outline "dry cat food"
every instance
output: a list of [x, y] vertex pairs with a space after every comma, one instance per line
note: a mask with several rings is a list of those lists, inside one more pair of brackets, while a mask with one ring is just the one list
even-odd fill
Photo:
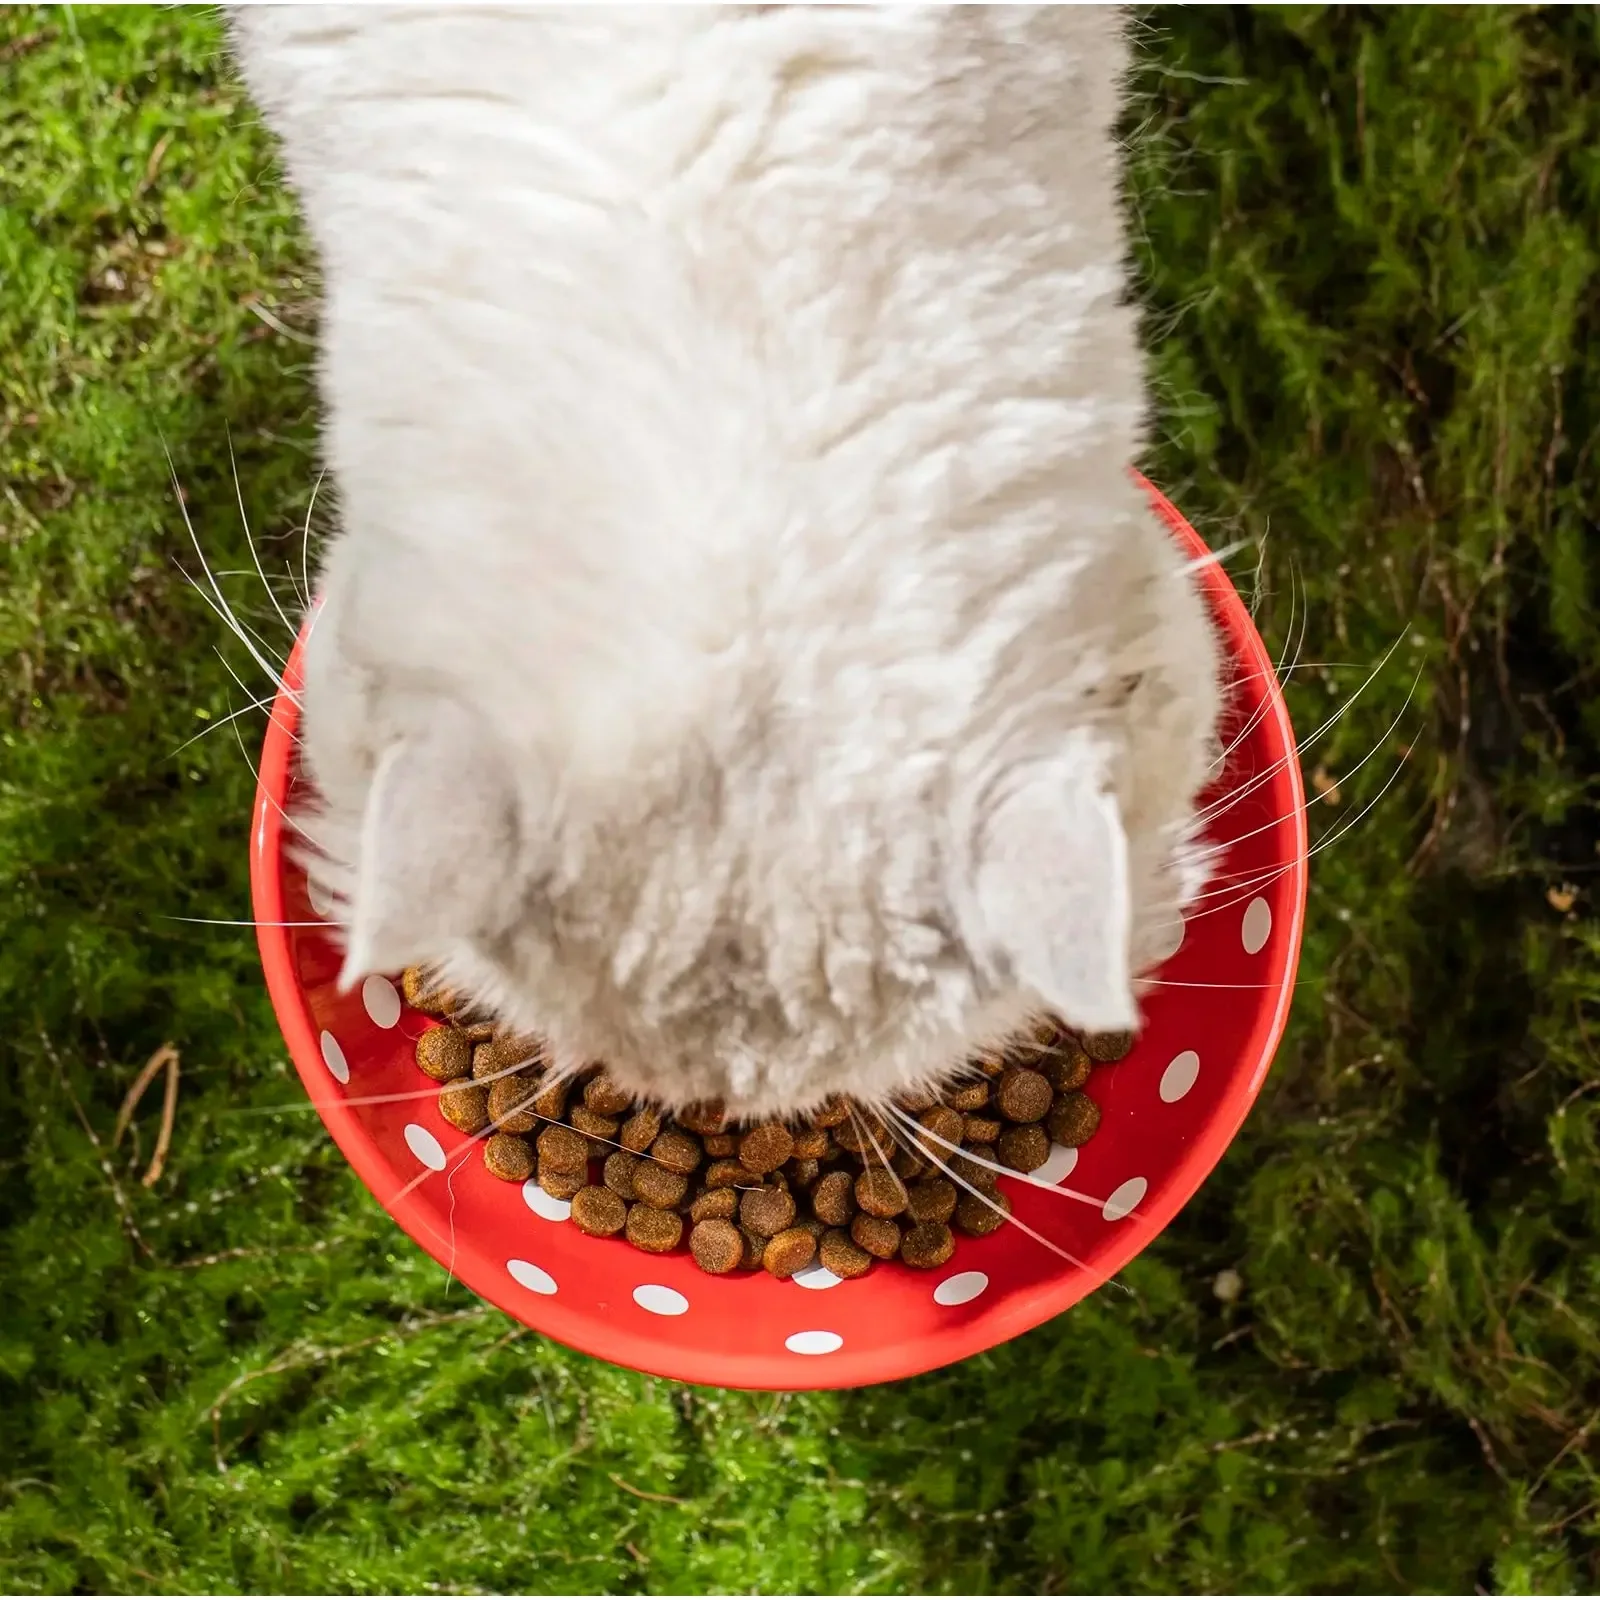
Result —
[[462, 999], [411, 968], [401, 982], [408, 1003], [438, 1020], [416, 1043], [416, 1065], [439, 1084], [439, 1112], [460, 1132], [482, 1136], [486, 1169], [507, 1182], [537, 1181], [548, 1195], [571, 1202], [571, 1221], [588, 1236], [624, 1238], [638, 1250], [659, 1254], [686, 1247], [700, 1270], [716, 1275], [759, 1269], [784, 1279], [818, 1263], [839, 1278], [858, 1278], [880, 1260], [931, 1270], [951, 1260], [958, 1233], [980, 1238], [1003, 1225], [1011, 1206], [996, 1184], [999, 1169], [1030, 1173], [1045, 1165], [1053, 1142], [1076, 1148], [1099, 1127], [1100, 1109], [1085, 1089], [1095, 1065], [1120, 1060], [1132, 1046], [1132, 1035], [1081, 1036], [1045, 1018], [1003, 1052], [974, 1059], [967, 1075], [942, 1093], [907, 1094], [898, 1103], [898, 1119], [839, 1099], [792, 1123], [727, 1124], [719, 1104], [692, 1105], [673, 1116], [634, 1101], [598, 1064], [560, 1083], [544, 1083], [540, 1040], [506, 1034], [474, 1018]]

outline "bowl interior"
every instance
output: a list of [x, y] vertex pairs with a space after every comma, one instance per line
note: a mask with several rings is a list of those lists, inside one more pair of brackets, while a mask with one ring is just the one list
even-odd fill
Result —
[[[280, 692], [264, 745], [251, 842], [254, 912], [268, 987], [293, 1060], [329, 1131], [370, 1190], [416, 1242], [476, 1292], [530, 1327], [592, 1355], [657, 1375], [723, 1386], [788, 1389], [846, 1386], [911, 1376], [986, 1349], [1063, 1311], [1115, 1274], [1159, 1232], [1198, 1188], [1238, 1129], [1267, 1071], [1292, 998], [1305, 896], [1306, 826], [1299, 764], [1276, 673], [1248, 614], [1219, 565], [1198, 573], [1235, 670], [1224, 741], [1234, 746], [1208, 800], [1221, 802], [1209, 835], [1227, 844], [1222, 881], [1197, 904], [1146, 995], [1146, 1028], [1124, 1062], [1096, 1070], [1088, 1088], [1103, 1112], [1099, 1131], [1078, 1152], [1056, 1147], [1034, 1182], [1003, 1180], [1018, 1223], [982, 1239], [960, 1237], [953, 1260], [933, 1273], [882, 1263], [862, 1279], [842, 1283], [818, 1268], [785, 1283], [759, 1273], [709, 1278], [683, 1254], [649, 1257], [621, 1241], [585, 1238], [566, 1218], [568, 1207], [531, 1185], [509, 1185], [487, 1174], [477, 1148], [442, 1120], [412, 1054], [426, 1020], [403, 1005], [395, 981], [375, 976], [350, 996], [336, 993], [339, 958], [300, 872], [287, 857], [284, 812], [293, 795], [295, 702]], [[1151, 500], [1180, 543], [1198, 556], [1206, 547], [1153, 488]], [[285, 681], [298, 687], [298, 642]]]

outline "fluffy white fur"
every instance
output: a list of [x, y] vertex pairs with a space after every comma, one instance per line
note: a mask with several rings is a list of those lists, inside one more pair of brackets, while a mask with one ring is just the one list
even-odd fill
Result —
[[793, 1112], [835, 1091], [874, 1096], [943, 1074], [1043, 1004], [1090, 1028], [1134, 1026], [1136, 976], [1201, 874], [1189, 835], [1218, 717], [1218, 653], [1190, 574], [1130, 478], [1146, 407], [1134, 313], [1125, 302], [1116, 118], [1126, 49], [1116, 11], [1072, 8], [778, 8], [693, 9], [248, 9], [234, 20], [243, 71], [282, 148], [322, 259], [326, 447], [342, 509], [306, 662], [304, 753], [323, 805], [304, 820], [348, 929], [349, 975], [430, 961], [571, 1060], [603, 1057], [631, 1088], [673, 1102], [723, 1095], [742, 1113]]

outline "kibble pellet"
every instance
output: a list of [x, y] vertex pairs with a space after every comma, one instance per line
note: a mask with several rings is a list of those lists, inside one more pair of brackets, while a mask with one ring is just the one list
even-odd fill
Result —
[[677, 1246], [683, 1234], [683, 1221], [675, 1212], [664, 1210], [642, 1203], [637, 1203], [627, 1209], [625, 1228], [627, 1240], [638, 1248], [654, 1254], [666, 1253]]
[[812, 1208], [815, 1215], [830, 1227], [846, 1227], [857, 1210], [854, 1195], [854, 1180], [849, 1172], [837, 1170], [823, 1175], [818, 1181], [811, 1193]]
[[817, 1245], [816, 1237], [805, 1227], [790, 1227], [774, 1235], [769, 1241], [763, 1253], [762, 1263], [765, 1270], [775, 1277], [787, 1278], [809, 1266], [815, 1257]]
[[661, 1114], [652, 1108], [637, 1108], [620, 1126], [617, 1140], [625, 1150], [635, 1153], [644, 1153], [661, 1133], [662, 1121]]
[[518, 1075], [496, 1079], [488, 1088], [488, 1115], [499, 1131], [511, 1134], [526, 1134], [539, 1127], [540, 1120], [532, 1107], [535, 1092], [529, 1082]]
[[1051, 1145], [1050, 1135], [1036, 1122], [1009, 1128], [1001, 1134], [996, 1145], [996, 1155], [1001, 1164], [1021, 1173], [1031, 1173], [1044, 1165], [1048, 1158]]
[[989, 1190], [981, 1193], [964, 1192], [956, 1204], [953, 1220], [962, 1231], [980, 1238], [996, 1231], [1010, 1214], [1010, 1203], [999, 1190]]
[[463, 1030], [446, 1024], [426, 1030], [417, 1041], [415, 1056], [417, 1066], [428, 1076], [436, 1081], [447, 1082], [467, 1075], [472, 1065], [472, 1049]]
[[687, 1176], [692, 1175], [701, 1164], [702, 1156], [701, 1147], [693, 1137], [682, 1130], [669, 1128], [660, 1134], [648, 1148], [652, 1159], [671, 1170]]
[[963, 1142], [969, 1146], [995, 1143], [1005, 1128], [1005, 1124], [999, 1119], [983, 1115], [969, 1115], [964, 1119], [963, 1130]]
[[1050, 1112], [1046, 1124], [1049, 1135], [1056, 1142], [1068, 1147], [1077, 1147], [1086, 1142], [1098, 1128], [1101, 1116], [1098, 1104], [1084, 1091], [1074, 1091], [1057, 1099]]
[[702, 1136], [719, 1134], [725, 1131], [726, 1115], [723, 1103], [719, 1101], [706, 1101], [688, 1106], [677, 1114], [677, 1120], [680, 1126], [691, 1133]]
[[616, 1136], [619, 1130], [618, 1119], [598, 1114], [582, 1103], [571, 1109], [568, 1116], [568, 1124], [587, 1138], [590, 1157], [602, 1160], [618, 1143]]
[[959, 1192], [955, 1184], [943, 1177], [932, 1177], [911, 1185], [907, 1192], [907, 1212], [914, 1223], [934, 1222], [948, 1223], [955, 1211]]
[[818, 1252], [821, 1265], [840, 1279], [851, 1279], [859, 1277], [870, 1270], [874, 1257], [855, 1243], [847, 1232], [840, 1229], [830, 1229], [823, 1235]]
[[622, 1198], [607, 1187], [588, 1185], [581, 1189], [572, 1200], [572, 1220], [584, 1233], [598, 1237], [608, 1237], [622, 1231], [630, 1215], [629, 1208]]
[[602, 1071], [584, 1086], [583, 1095], [584, 1105], [592, 1112], [608, 1118], [617, 1117], [629, 1111], [633, 1102], [632, 1095], [620, 1087], [610, 1075]]
[[689, 1207], [689, 1215], [692, 1222], [697, 1223], [707, 1220], [732, 1221], [738, 1214], [739, 1191], [731, 1188], [707, 1189], [696, 1196]]
[[745, 1227], [758, 1234], [769, 1238], [789, 1227], [794, 1221], [796, 1210], [794, 1198], [787, 1190], [773, 1185], [745, 1190], [740, 1200], [739, 1219]]
[[997, 1082], [994, 1104], [1004, 1118], [1014, 1122], [1034, 1122], [1043, 1118], [1050, 1109], [1053, 1093], [1048, 1080], [1044, 1075], [1024, 1067], [1009, 1067]]
[[456, 1079], [441, 1087], [438, 1099], [440, 1113], [456, 1130], [470, 1135], [483, 1131], [489, 1124], [488, 1095], [483, 1086], [469, 1079]]
[[603, 1183], [627, 1203], [637, 1198], [634, 1188], [634, 1178], [641, 1165], [639, 1157], [625, 1150], [615, 1150], [607, 1157], [603, 1166]]
[[943, 1104], [952, 1110], [963, 1113], [975, 1112], [988, 1104], [990, 1096], [990, 1084], [982, 1079], [974, 1082], [963, 1084], [945, 1096]]
[[905, 1210], [907, 1203], [907, 1192], [904, 1184], [896, 1174], [881, 1167], [867, 1169], [854, 1183], [854, 1197], [858, 1208], [876, 1218], [892, 1218]]
[[547, 1167], [570, 1173], [586, 1172], [589, 1154], [587, 1141], [581, 1134], [566, 1126], [552, 1123], [545, 1126], [538, 1135], [537, 1144], [541, 1170]]
[[1118, 1062], [1126, 1057], [1131, 1050], [1135, 1037], [1130, 1031], [1086, 1035], [1083, 1040], [1084, 1048], [1094, 1062], [1105, 1064]]
[[862, 1211], [853, 1218], [850, 1228], [850, 1237], [857, 1246], [880, 1260], [889, 1260], [898, 1252], [901, 1236], [900, 1227], [893, 1219], [874, 1216]]
[[745, 1255], [745, 1240], [736, 1225], [727, 1219], [706, 1218], [696, 1222], [690, 1233], [689, 1247], [697, 1266], [706, 1272], [719, 1275], [731, 1272], [740, 1267]]
[[775, 1170], [792, 1156], [794, 1149], [794, 1140], [788, 1129], [778, 1123], [766, 1123], [752, 1130], [740, 1139], [737, 1151], [738, 1158], [745, 1167], [754, 1172], [764, 1174]]
[[916, 1224], [906, 1231], [900, 1243], [900, 1259], [909, 1266], [924, 1270], [941, 1266], [949, 1260], [954, 1252], [955, 1242], [949, 1227], [939, 1222], [925, 1222]]
[[689, 1181], [688, 1177], [647, 1158], [638, 1164], [633, 1174], [633, 1190], [638, 1200], [663, 1210], [672, 1210], [682, 1203], [687, 1193]]
[[535, 1165], [533, 1151], [527, 1140], [511, 1133], [497, 1132], [489, 1136], [484, 1145], [484, 1159], [487, 1170], [494, 1176], [505, 1181], [523, 1182], [533, 1175]]
[[537, 1168], [537, 1179], [539, 1187], [554, 1200], [571, 1200], [587, 1183], [586, 1171], [565, 1171], [541, 1162]]

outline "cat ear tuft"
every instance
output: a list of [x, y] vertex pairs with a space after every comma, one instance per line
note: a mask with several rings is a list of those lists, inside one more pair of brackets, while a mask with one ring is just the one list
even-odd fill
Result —
[[979, 917], [991, 960], [1073, 1026], [1095, 1031], [1123, 1031], [1139, 1025], [1132, 983], [1130, 944], [1131, 911], [1126, 839], [1116, 799], [1101, 786], [1098, 768], [1089, 762], [1063, 759], [1032, 763], [1020, 771], [984, 823], [974, 886]]
[[363, 814], [345, 957], [338, 985], [346, 992], [371, 972], [389, 972], [435, 959], [453, 943], [497, 932], [508, 921], [515, 876], [510, 869], [517, 851], [516, 800], [503, 763], [488, 739], [469, 719], [444, 718], [390, 746], [379, 760]]

